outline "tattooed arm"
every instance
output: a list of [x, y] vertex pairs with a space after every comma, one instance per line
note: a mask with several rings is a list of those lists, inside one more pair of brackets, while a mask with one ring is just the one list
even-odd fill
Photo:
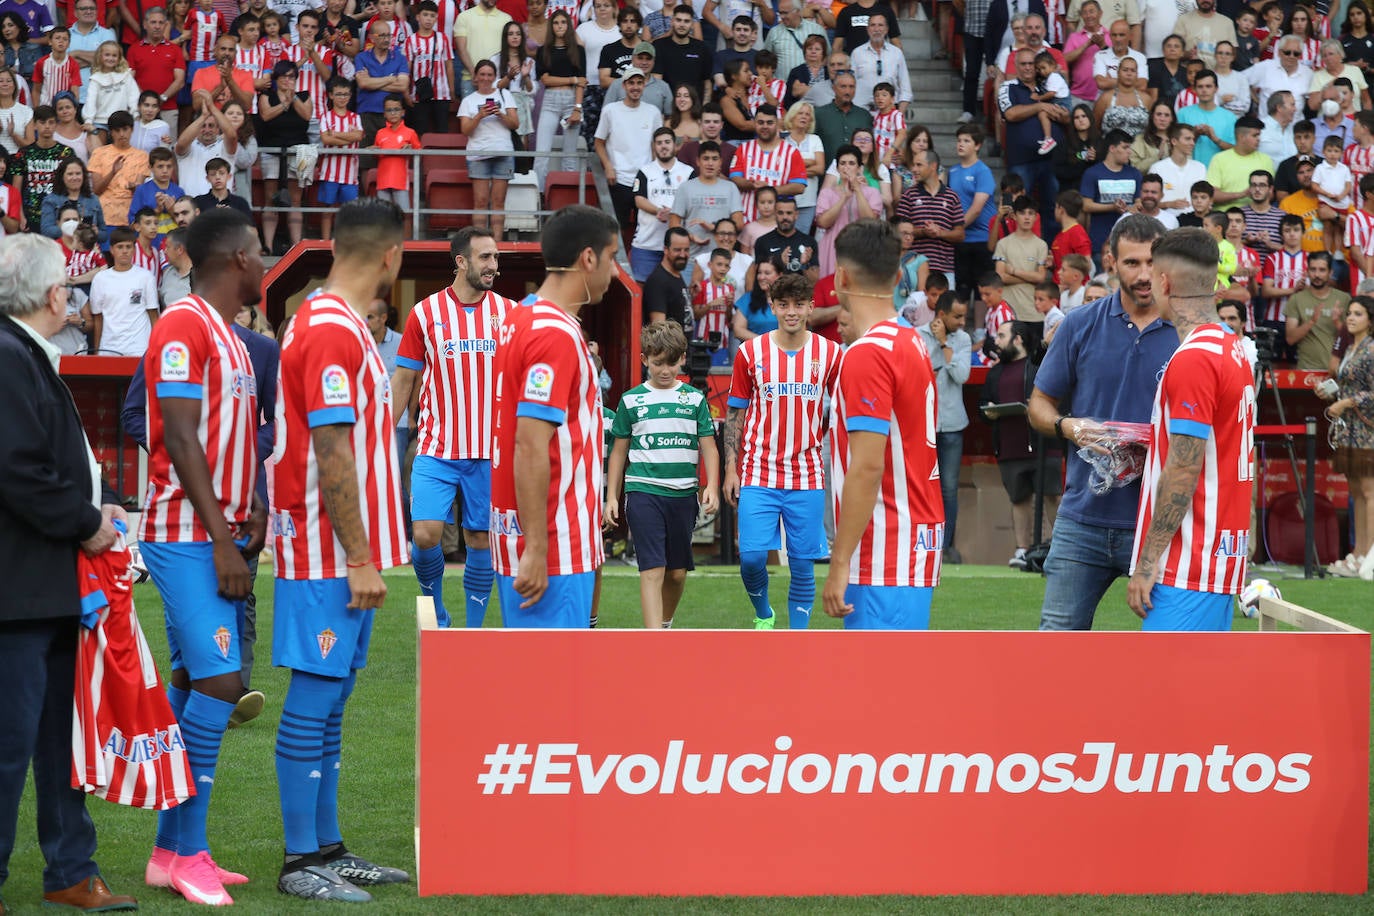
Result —
[[738, 466], [738, 445], [746, 412], [746, 408], [729, 408], [724, 433], [725, 473], [722, 494], [731, 506], [737, 506], [740, 486]]
[[371, 557], [371, 549], [361, 512], [356, 462], [351, 448], [351, 425], [328, 425], [314, 428], [311, 433], [317, 464], [321, 492], [331, 525], [346, 554], [348, 580], [350, 588], [350, 608], [373, 609], [380, 607], [386, 595], [386, 587]]
[[1128, 602], [1132, 610], [1143, 619], [1151, 606], [1149, 595], [1159, 576], [1158, 563], [1191, 507], [1204, 460], [1206, 439], [1175, 433], [1169, 436], [1169, 452], [1159, 480], [1150, 526], [1146, 534], [1142, 552], [1128, 586]]

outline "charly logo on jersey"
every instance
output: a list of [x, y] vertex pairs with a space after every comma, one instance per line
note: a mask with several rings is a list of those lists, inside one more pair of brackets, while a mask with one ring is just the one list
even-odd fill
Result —
[[161, 355], [161, 371], [160, 380], [165, 381], [189, 381], [190, 375], [190, 356], [189, 349], [185, 343], [178, 341], [171, 341], [164, 345]]
[[323, 404], [327, 406], [347, 405], [351, 403], [351, 392], [348, 377], [343, 368], [337, 364], [328, 366], [323, 370], [321, 379]]
[[337, 634], [330, 628], [326, 628], [318, 633], [316, 637], [316, 641], [320, 651], [320, 655], [322, 660], [327, 658], [337, 641]]
[[551, 400], [554, 377], [554, 373], [552, 367], [544, 363], [537, 363], [530, 368], [527, 375], [524, 394], [524, 399], [546, 403]]
[[221, 626], [214, 631], [213, 639], [222, 656], [227, 659], [231, 648], [232, 634], [226, 627]]

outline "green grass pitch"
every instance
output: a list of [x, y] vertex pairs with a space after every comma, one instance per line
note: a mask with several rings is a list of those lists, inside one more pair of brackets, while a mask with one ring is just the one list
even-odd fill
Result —
[[[946, 913], [950, 914], [1089, 913], [1231, 914], [1374, 913], [1374, 897], [1307, 895], [1266, 896], [729, 898], [492, 897], [418, 899], [413, 885], [375, 889], [373, 913], [623, 914], [627, 913], [770, 914]], [[378, 614], [369, 667], [360, 678], [347, 715], [341, 806], [346, 841], [361, 854], [384, 864], [414, 870], [415, 637], [412, 608], [418, 590], [409, 568], [388, 573], [388, 608]], [[238, 912], [283, 913], [317, 910], [321, 906], [283, 897], [274, 889], [282, 846], [273, 758], [275, 730], [287, 681], [285, 673], [270, 667], [271, 579], [265, 566], [258, 581], [260, 641], [254, 684], [268, 695], [263, 717], [227, 735], [217, 776], [209, 827], [216, 855], [226, 866], [250, 875], [250, 885], [231, 889]], [[1044, 585], [1039, 577], [994, 567], [946, 566], [935, 599], [932, 624], [939, 629], [1034, 629]], [[92, 800], [87, 803], [99, 829], [99, 865], [116, 892], [136, 894], [144, 913], [191, 913], [197, 908], [171, 893], [143, 887], [141, 878], [154, 833], [154, 814]], [[751, 613], [735, 568], [704, 566], [691, 575], [675, 627], [738, 628], [750, 626]], [[1374, 623], [1374, 587], [1357, 580], [1314, 581], [1284, 580], [1269, 572], [1288, 599], [1367, 629]], [[18, 841], [3, 894], [10, 912], [39, 912], [42, 862], [33, 830], [32, 793], [21, 808]], [[600, 625], [614, 627], [640, 627], [637, 580], [631, 568], [611, 565], [605, 572]], [[157, 592], [146, 584], [135, 592], [141, 620], [166, 677], [166, 647]], [[1138, 625], [1125, 603], [1124, 582], [1118, 582], [1097, 613], [1098, 629], [1136, 629]], [[772, 570], [773, 606], [785, 609], [786, 571]], [[452, 569], [446, 580], [449, 606], [461, 612], [460, 576]], [[817, 612], [813, 628], [836, 628], [838, 623]], [[1236, 630], [1254, 629], [1254, 622], [1236, 617]], [[1256, 849], [1256, 856], [1282, 854]], [[827, 573], [818, 569], [818, 586]]]

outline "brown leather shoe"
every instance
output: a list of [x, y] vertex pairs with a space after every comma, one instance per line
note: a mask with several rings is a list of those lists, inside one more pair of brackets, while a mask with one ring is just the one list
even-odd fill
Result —
[[137, 909], [137, 900], [131, 896], [113, 894], [100, 876], [96, 875], [67, 889], [44, 894], [44, 906], [55, 907], [65, 907], [87, 912], [105, 912]]

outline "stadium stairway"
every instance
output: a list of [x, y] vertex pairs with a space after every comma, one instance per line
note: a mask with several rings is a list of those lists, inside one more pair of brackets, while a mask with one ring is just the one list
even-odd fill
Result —
[[954, 133], [962, 110], [961, 75], [953, 68], [949, 59], [936, 56], [942, 49], [933, 23], [927, 20], [901, 19], [899, 23], [903, 50], [908, 66], [913, 96], [906, 118], [908, 125], [923, 124], [930, 129], [943, 165], [947, 167], [955, 160]]

